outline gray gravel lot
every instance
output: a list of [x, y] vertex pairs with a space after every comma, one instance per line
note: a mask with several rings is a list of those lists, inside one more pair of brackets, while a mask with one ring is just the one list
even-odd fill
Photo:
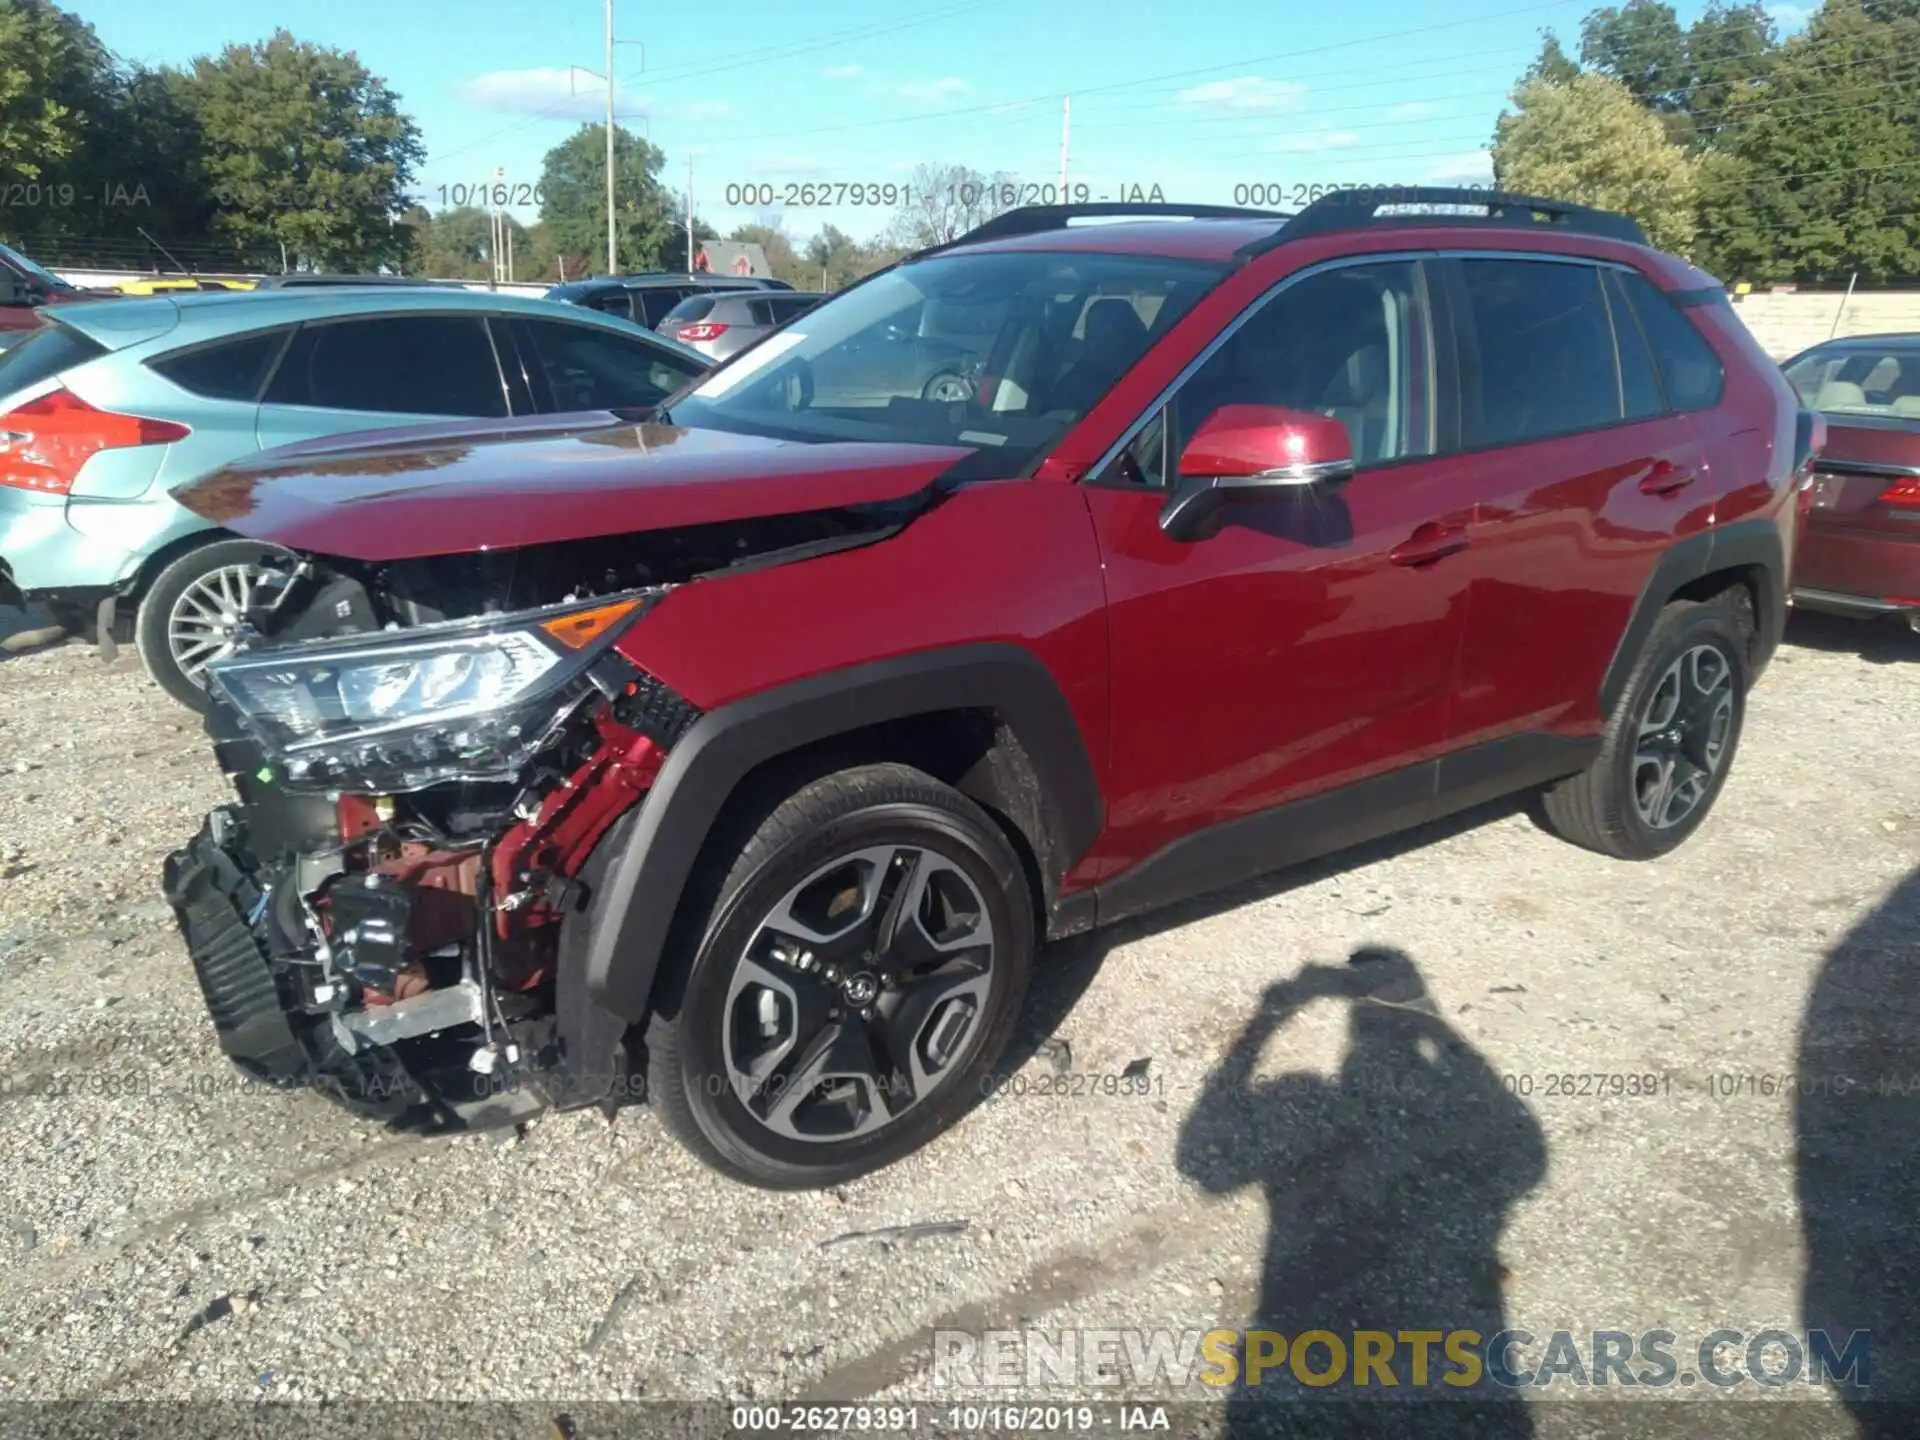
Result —
[[[685, 1158], [644, 1110], [548, 1117], [506, 1134], [425, 1140], [384, 1134], [310, 1096], [247, 1092], [218, 1051], [156, 879], [161, 859], [224, 794], [195, 719], [172, 707], [125, 655], [111, 668], [79, 644], [0, 659], [0, 1257], [0, 1398], [925, 1398], [933, 1331], [1037, 1327], [1499, 1328], [1705, 1332], [1813, 1325], [1875, 1329], [1875, 1388], [1920, 1396], [1910, 1351], [1919, 1283], [1920, 1096], [1860, 1088], [1881, 1074], [1920, 1075], [1920, 766], [1920, 638], [1801, 617], [1752, 702], [1744, 745], [1718, 810], [1691, 844], [1664, 862], [1629, 867], [1565, 847], [1507, 808], [1061, 948], [1046, 960], [1014, 1084], [941, 1141], [892, 1170], [826, 1194], [772, 1195], [731, 1185]], [[1145, 1059], [1150, 1094], [1035, 1094], [1055, 1071], [1110, 1077]], [[1245, 1035], [1270, 986], [1322, 980], [1328, 993]], [[928, 1221], [967, 1221], [959, 1233], [832, 1242], [839, 1236]], [[1582, 1076], [1657, 1075], [1653, 1095], [1627, 1097]], [[1793, 1407], [1846, 1434], [1837, 1406]]]

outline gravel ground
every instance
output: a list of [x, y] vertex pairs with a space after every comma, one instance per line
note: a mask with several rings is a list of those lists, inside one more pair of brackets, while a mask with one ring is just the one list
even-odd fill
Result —
[[[1718, 810], [1694, 841], [1663, 863], [1622, 866], [1560, 844], [1505, 807], [1052, 951], [1032, 1001], [1016, 1084], [905, 1164], [827, 1194], [773, 1195], [731, 1185], [685, 1158], [645, 1110], [549, 1117], [504, 1134], [421, 1140], [384, 1134], [310, 1096], [247, 1092], [218, 1051], [157, 882], [160, 860], [224, 794], [199, 730], [123, 657], [111, 668], [77, 644], [0, 659], [0, 1289], [0, 1398], [630, 1399], [927, 1397], [933, 1331], [1080, 1327], [1487, 1328], [1705, 1332], [1819, 1324], [1876, 1329], [1875, 1389], [1920, 1396], [1903, 1342], [1914, 1337], [1920, 1098], [1837, 1089], [1830, 1076], [1920, 1072], [1920, 773], [1911, 760], [1920, 700], [1920, 639], [1801, 616], [1752, 703], [1743, 748]], [[1045, 1076], [1141, 1074], [1150, 1093], [1039, 1095]], [[1578, 1094], [1552, 1077], [1656, 1075], [1652, 1095]], [[837, 1238], [930, 1220], [966, 1223], [926, 1237]], [[1291, 1012], [1247, 1034], [1271, 986]], [[1839, 1408], [1820, 1402], [1790, 1409], [1837, 1425]]]

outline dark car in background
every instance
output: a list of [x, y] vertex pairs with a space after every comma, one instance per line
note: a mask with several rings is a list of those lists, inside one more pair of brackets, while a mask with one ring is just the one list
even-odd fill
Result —
[[1920, 631], [1920, 333], [1856, 336], [1824, 343], [1785, 363], [1785, 374], [1804, 406], [1823, 416], [1826, 428], [1798, 544], [1793, 595], [1796, 606], [1861, 617], [1899, 614]]
[[694, 295], [682, 300], [656, 327], [658, 333], [690, 347], [716, 361], [731, 357], [830, 298], [825, 293], [796, 291], [772, 293], [741, 292]]
[[650, 273], [596, 278], [559, 284], [546, 291], [546, 298], [599, 310], [655, 330], [673, 309], [689, 296], [749, 291], [789, 291], [792, 287], [782, 281], [757, 277], [672, 273]]

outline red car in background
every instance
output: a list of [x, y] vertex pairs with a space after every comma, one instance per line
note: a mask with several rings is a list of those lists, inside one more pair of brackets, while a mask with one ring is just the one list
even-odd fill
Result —
[[75, 301], [113, 297], [117, 292], [77, 287], [42, 267], [14, 248], [0, 242], [0, 350], [4, 350], [43, 324], [42, 307]]
[[1920, 333], [1853, 337], [1824, 343], [1785, 363], [1785, 374], [1805, 406], [1824, 417], [1827, 438], [1818, 456], [1795, 559], [1793, 598], [1797, 607], [1865, 617], [1899, 613], [1920, 632]]

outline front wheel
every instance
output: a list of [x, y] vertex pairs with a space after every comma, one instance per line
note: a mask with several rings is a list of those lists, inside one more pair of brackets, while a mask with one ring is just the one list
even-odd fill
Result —
[[171, 562], [157, 575], [141, 601], [135, 623], [135, 641], [144, 666], [155, 682], [175, 700], [193, 710], [206, 709], [205, 666], [230, 654], [265, 561], [287, 553], [273, 546], [234, 538], [199, 546]]
[[889, 1164], [929, 1141], [966, 1112], [1011, 1034], [1026, 988], [1036, 942], [1032, 898], [1022, 865], [997, 825], [978, 805], [919, 770], [880, 763], [834, 773], [798, 789], [755, 824], [743, 846], [713, 861], [728, 867], [723, 880], [689, 899], [705, 909], [693, 955], [678, 961], [647, 1035], [648, 1090], [675, 1136], [709, 1164], [739, 1179], [772, 1189], [835, 1184]]
[[1700, 825], [1723, 787], [1742, 732], [1750, 674], [1742, 626], [1731, 599], [1725, 596], [1709, 602], [1673, 602], [1662, 612], [1628, 683], [1610, 715], [1600, 752], [1588, 769], [1557, 784], [1541, 798], [1547, 827], [1575, 844], [1621, 859], [1649, 859], [1672, 851]]

